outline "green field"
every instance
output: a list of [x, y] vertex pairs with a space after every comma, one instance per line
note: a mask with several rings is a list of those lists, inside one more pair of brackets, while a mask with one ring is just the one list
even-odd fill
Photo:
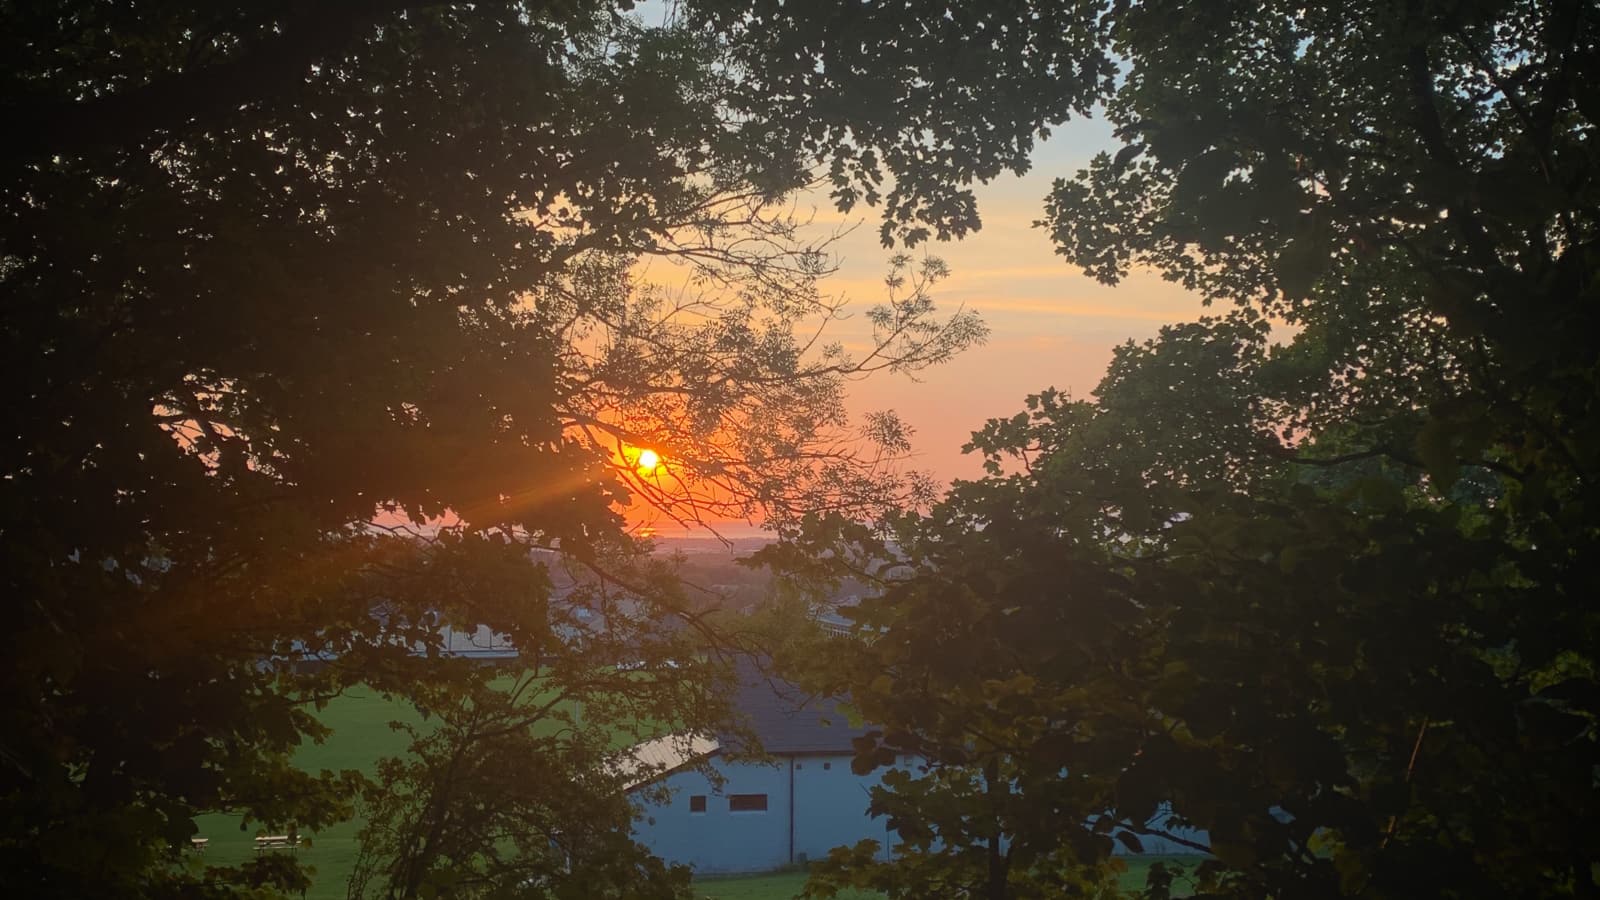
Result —
[[[693, 895], [696, 900], [788, 900], [798, 895], [806, 880], [807, 875], [799, 870], [760, 875], [707, 878], [695, 881]], [[859, 892], [849, 892], [838, 895], [843, 900], [874, 900], [882, 895]]]
[[[296, 754], [296, 762], [308, 771], [356, 769], [372, 776], [378, 759], [405, 753], [409, 737], [388, 727], [391, 721], [414, 723], [421, 721], [414, 709], [405, 703], [387, 700], [373, 693], [352, 690], [330, 702], [319, 717], [335, 731], [325, 743], [303, 745]], [[306, 900], [337, 900], [346, 896], [346, 883], [357, 858], [357, 837], [364, 823], [359, 818], [308, 836], [308, 845], [298, 851], [300, 859], [316, 870]], [[761, 875], [708, 878], [695, 881], [694, 896], [699, 900], [785, 900], [797, 896], [807, 876], [798, 870]], [[238, 816], [215, 814], [198, 817], [199, 835], [210, 840], [203, 861], [216, 865], [244, 862], [254, 855], [254, 837], [262, 831], [258, 822], [242, 829]], [[1125, 889], [1142, 888], [1150, 864], [1158, 859], [1192, 865], [1193, 857], [1159, 858], [1127, 858], [1129, 868], [1120, 881]], [[842, 900], [869, 900], [873, 894], [841, 893]], [[1175, 885], [1175, 895], [1184, 896], [1181, 885]]]
[[[762, 875], [709, 878], [697, 880], [694, 885], [694, 900], [790, 900], [798, 895], [807, 879], [804, 872], [790, 871]], [[1198, 863], [1196, 857], [1165, 857], [1151, 856], [1123, 858], [1129, 867], [1119, 880], [1119, 886], [1127, 892], [1144, 888], [1150, 866], [1157, 861], [1172, 866], [1190, 867]], [[838, 895], [841, 900], [871, 900], [881, 895], [859, 892], [848, 892]], [[1179, 897], [1191, 895], [1180, 878], [1173, 886], [1173, 895]]]
[[[1157, 862], [1163, 863], [1169, 868], [1191, 869], [1199, 864], [1200, 857], [1192, 856], [1153, 856], [1127, 857], [1122, 858], [1128, 867], [1119, 880], [1119, 885], [1122, 890], [1129, 891], [1141, 890], [1145, 887], [1150, 867]], [[1181, 874], [1173, 882], [1171, 892], [1173, 897], [1183, 897], [1192, 896], [1193, 892]]]
[[[389, 727], [393, 721], [417, 725], [423, 721], [414, 708], [406, 702], [387, 699], [371, 691], [351, 689], [329, 702], [317, 717], [334, 732], [323, 744], [303, 744], [293, 756], [297, 765], [308, 771], [355, 769], [374, 778], [379, 759], [406, 754], [411, 738], [407, 733]], [[307, 900], [337, 900], [346, 896], [346, 886], [358, 856], [358, 837], [365, 820], [358, 815], [354, 819], [306, 836], [297, 857], [313, 869], [313, 884], [306, 894]], [[202, 861], [214, 865], [237, 864], [255, 856], [254, 837], [265, 832], [259, 822], [244, 825], [239, 815], [212, 814], [196, 818], [200, 836], [209, 839]], [[634, 743], [632, 735], [617, 735], [619, 746]]]
[[[325, 743], [303, 745], [294, 758], [307, 771], [356, 769], [373, 776], [377, 759], [405, 753], [410, 737], [389, 727], [390, 721], [420, 722], [415, 710], [405, 703], [390, 701], [369, 692], [350, 691], [331, 701], [319, 717], [335, 731]], [[363, 824], [358, 818], [309, 836], [309, 846], [298, 851], [301, 859], [315, 868], [314, 882], [306, 898], [345, 898], [345, 886], [357, 858], [357, 836]], [[242, 829], [238, 816], [215, 814], [197, 818], [201, 836], [209, 839], [204, 861], [215, 865], [243, 862], [255, 854], [253, 842], [261, 827], [258, 822]]]

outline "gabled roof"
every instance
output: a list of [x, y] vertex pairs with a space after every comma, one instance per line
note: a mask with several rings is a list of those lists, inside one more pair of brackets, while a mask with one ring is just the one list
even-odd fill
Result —
[[[867, 733], [869, 728], [852, 726], [847, 715], [840, 709], [843, 699], [811, 696], [792, 683], [763, 674], [753, 663], [741, 663], [739, 667], [739, 685], [734, 706], [767, 754], [782, 755], [804, 753], [848, 753], [853, 751], [851, 740]], [[723, 735], [720, 743], [731, 749], [743, 749], [737, 736]]]
[[816, 753], [853, 753], [852, 739], [866, 734], [870, 728], [851, 726], [838, 698], [822, 698], [807, 694], [791, 682], [765, 674], [750, 660], [738, 664], [738, 686], [734, 704], [735, 712], [760, 743], [760, 748], [746, 746], [741, 735], [730, 733], [716, 737], [676, 734], [645, 741], [622, 753], [612, 764], [612, 770], [624, 778], [624, 789], [630, 790], [721, 751], [758, 750], [777, 756]]

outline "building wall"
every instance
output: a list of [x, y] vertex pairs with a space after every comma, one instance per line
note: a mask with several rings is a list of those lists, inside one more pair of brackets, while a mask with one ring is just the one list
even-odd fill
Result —
[[849, 754], [795, 757], [795, 861], [823, 859], [834, 847], [852, 845], [869, 838], [879, 841], [880, 859], [890, 852], [892, 843], [885, 817], [869, 818], [866, 813], [870, 799], [869, 790], [880, 783], [885, 770], [878, 770], [866, 776], [852, 774]]
[[[720, 792], [714, 790], [706, 777], [697, 771], [682, 771], [666, 777], [663, 782], [672, 792], [670, 802], [661, 805], [641, 804], [642, 817], [634, 825], [634, 838], [668, 863], [688, 865], [699, 873], [755, 872], [774, 869], [789, 864], [789, 764], [729, 763], [717, 756], [710, 763], [726, 779]], [[728, 797], [732, 794], [756, 794], [767, 793], [769, 807], [763, 812], [732, 812]], [[706, 812], [690, 812], [691, 796], [706, 796]]]
[[[665, 861], [692, 866], [699, 874], [766, 871], [805, 859], [814, 860], [825, 856], [835, 846], [852, 845], [866, 838], [876, 839], [888, 853], [888, 835], [884, 819], [867, 817], [868, 789], [881, 781], [881, 771], [863, 777], [851, 773], [848, 754], [781, 757], [774, 763], [731, 763], [719, 756], [712, 759], [711, 765], [725, 780], [720, 792], [713, 790], [707, 778], [696, 770], [675, 773], [662, 780], [673, 796], [666, 805], [641, 804], [642, 817], [635, 824], [634, 837]], [[731, 812], [729, 795], [766, 793], [768, 799], [766, 812]], [[790, 842], [791, 772], [793, 777], [794, 842], [792, 859]], [[706, 796], [706, 812], [691, 812], [691, 797]]]
[[[703, 874], [770, 871], [803, 860], [813, 861], [826, 857], [833, 847], [853, 845], [864, 839], [877, 839], [883, 859], [893, 852], [893, 840], [885, 819], [868, 817], [869, 789], [880, 783], [885, 769], [861, 777], [851, 772], [849, 754], [784, 756], [772, 763], [733, 762], [716, 755], [709, 763], [725, 780], [719, 792], [706, 777], [696, 770], [673, 773], [661, 781], [673, 794], [667, 804], [640, 803], [642, 816], [634, 825], [634, 837], [666, 862], [686, 865]], [[760, 812], [731, 811], [729, 796], [736, 794], [766, 794], [767, 810]], [[1159, 838], [1142, 838], [1145, 854], [1190, 854], [1194, 850]], [[1207, 838], [1203, 831], [1173, 827], [1174, 834], [1202, 842]], [[691, 799], [705, 796], [705, 812], [691, 812]], [[791, 795], [793, 799], [793, 857], [790, 842]], [[1127, 853], [1119, 844], [1116, 853]], [[1151, 821], [1158, 828], [1165, 821]]]

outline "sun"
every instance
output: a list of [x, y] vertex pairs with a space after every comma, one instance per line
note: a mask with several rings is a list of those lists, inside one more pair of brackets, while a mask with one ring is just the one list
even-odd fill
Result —
[[660, 466], [661, 462], [659, 454], [655, 451], [650, 449], [644, 449], [639, 452], [637, 459], [637, 467], [640, 472], [644, 474], [652, 473]]

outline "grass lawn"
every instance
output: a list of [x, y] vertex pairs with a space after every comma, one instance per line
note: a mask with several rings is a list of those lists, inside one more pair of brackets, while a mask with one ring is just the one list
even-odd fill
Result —
[[[1203, 857], [1190, 855], [1182, 856], [1153, 856], [1122, 857], [1128, 868], [1119, 878], [1119, 885], [1123, 891], [1142, 890], [1145, 886], [1150, 867], [1155, 863], [1160, 862], [1171, 868], [1180, 868], [1190, 871], [1199, 864]], [[1174, 879], [1171, 892], [1173, 897], [1183, 897], [1192, 896], [1193, 891], [1185, 881], [1184, 876], [1180, 874]]]
[[[787, 871], [760, 875], [715, 877], [696, 880], [693, 885], [694, 900], [789, 900], [799, 895], [808, 875], [802, 871]], [[882, 895], [863, 892], [840, 893], [841, 900], [875, 900]]]
[[[385, 757], [403, 755], [409, 747], [410, 737], [389, 727], [392, 721], [420, 724], [421, 718], [410, 704], [386, 699], [375, 692], [352, 688], [330, 702], [317, 716], [334, 731], [323, 744], [303, 744], [294, 755], [295, 764], [308, 771], [353, 769], [375, 777], [377, 761]], [[305, 837], [310, 844], [296, 851], [300, 859], [314, 869], [312, 883], [305, 900], [341, 900], [346, 897], [346, 886], [358, 855], [358, 836], [366, 821], [360, 816]], [[197, 817], [198, 835], [209, 840], [202, 862], [214, 865], [238, 864], [255, 856], [254, 839], [263, 829], [259, 822], [243, 827], [239, 815], [213, 814]], [[638, 739], [633, 735], [619, 733], [614, 737], [619, 747], [631, 745]], [[508, 686], [514, 682], [508, 677], [504, 682]]]
[[[760, 875], [707, 878], [694, 881], [694, 900], [789, 900], [799, 895], [807, 877], [804, 872], [787, 871]], [[1198, 856], [1151, 856], [1147, 857], [1123, 857], [1129, 868], [1119, 879], [1119, 885], [1125, 892], [1144, 888], [1150, 866], [1157, 861], [1173, 866], [1192, 867], [1198, 863]], [[840, 900], [872, 900], [882, 895], [860, 892], [839, 894]], [[1190, 892], [1180, 879], [1173, 884], [1173, 896], [1189, 896]]]
[[[410, 705], [386, 700], [374, 693], [353, 690], [331, 701], [319, 717], [335, 731], [324, 744], [304, 744], [295, 755], [296, 764], [309, 771], [356, 769], [373, 776], [378, 759], [403, 754], [409, 743], [408, 736], [387, 727], [391, 721], [419, 722], [419, 718]], [[300, 858], [315, 869], [313, 885], [305, 896], [310, 900], [335, 900], [346, 897], [346, 883], [357, 858], [357, 836], [364, 823], [358, 818], [309, 836], [311, 845], [298, 851]], [[247, 860], [255, 855], [253, 840], [261, 827], [257, 822], [242, 830], [240, 817], [214, 813], [197, 818], [200, 836], [210, 839], [203, 858], [210, 864], [231, 864]]]

